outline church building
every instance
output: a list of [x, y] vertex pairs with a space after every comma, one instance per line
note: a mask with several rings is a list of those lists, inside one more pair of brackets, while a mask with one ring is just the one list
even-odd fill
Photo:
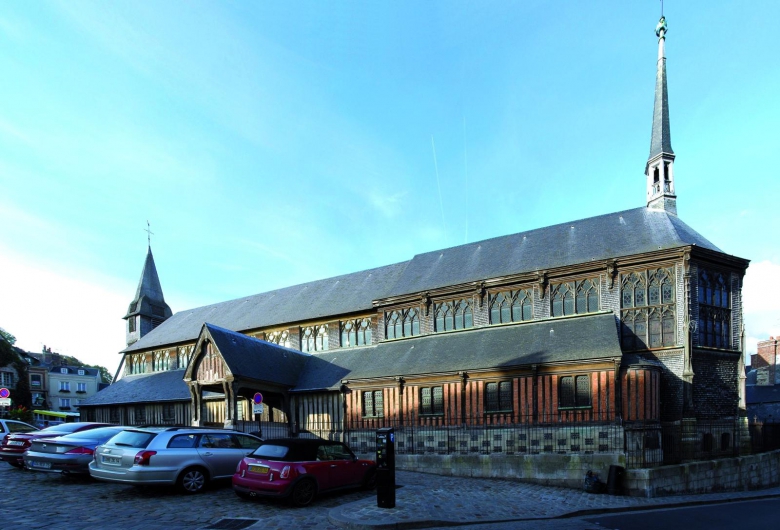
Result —
[[[378, 427], [451, 429], [466, 426], [598, 425], [620, 433], [607, 443], [595, 437], [581, 439], [571, 430], [565, 444], [518, 438], [442, 441], [418, 436], [413, 442], [399, 435], [398, 451], [482, 450], [497, 444], [506, 453], [543, 452], [565, 453], [623, 451], [630, 427], [739, 418], [744, 411], [742, 283], [749, 261], [726, 253], [677, 216], [675, 154], [671, 145], [665, 50], [667, 24], [663, 16], [657, 27], [658, 55], [650, 153], [645, 165], [645, 197], [639, 207], [416, 255], [402, 262], [173, 313], [165, 301], [150, 247], [136, 292], [126, 314], [127, 345], [117, 382], [81, 404], [82, 419], [130, 425], [216, 425], [286, 437], [309, 433], [336, 438], [366, 447]], [[645, 429], [641, 443], [659, 450], [661, 438], [648, 440]]]

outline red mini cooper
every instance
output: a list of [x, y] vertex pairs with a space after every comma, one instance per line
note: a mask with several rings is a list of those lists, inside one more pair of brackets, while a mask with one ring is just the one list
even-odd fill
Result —
[[249, 498], [262, 496], [288, 498], [294, 506], [304, 506], [309, 505], [318, 493], [333, 490], [360, 487], [371, 489], [376, 486], [376, 463], [371, 460], [358, 459], [346, 445], [340, 442], [315, 439], [277, 439], [268, 440], [240, 462], [232, 479], [233, 489], [240, 498]]

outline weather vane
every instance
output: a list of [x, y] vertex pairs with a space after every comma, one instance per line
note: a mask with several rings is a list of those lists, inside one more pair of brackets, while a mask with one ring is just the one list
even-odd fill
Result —
[[147, 229], [143, 230], [147, 232], [148, 242], [149, 247], [151, 245], [150, 240], [151, 242], [151, 235], [153, 235], [153, 233], [150, 229], [150, 224], [148, 220], [147, 221]]

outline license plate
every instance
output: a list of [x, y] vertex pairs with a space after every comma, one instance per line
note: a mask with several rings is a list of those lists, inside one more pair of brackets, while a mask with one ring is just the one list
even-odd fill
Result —
[[16, 441], [10, 440], [12, 441], [8, 441], [7, 445], [16, 446], [23, 446], [24, 444], [24, 442], [20, 441]]
[[121, 463], [121, 458], [116, 456], [102, 456], [100, 461], [104, 464], [109, 465], [120, 465]]
[[51, 463], [49, 462], [32, 461], [28, 461], [27, 463], [29, 467], [39, 469], [51, 469]]
[[249, 471], [255, 473], [263, 474], [267, 474], [269, 472], [269, 468], [268, 466], [258, 465], [250, 465], [249, 467]]

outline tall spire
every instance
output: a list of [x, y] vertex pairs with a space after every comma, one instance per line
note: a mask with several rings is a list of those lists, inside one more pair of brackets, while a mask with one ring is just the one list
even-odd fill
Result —
[[165, 301], [163, 293], [150, 246], [149, 246], [146, 258], [134, 299], [130, 304], [127, 313], [123, 318], [128, 321], [126, 337], [128, 346], [135, 342], [172, 315], [172, 311]]
[[674, 183], [673, 163], [675, 156], [671, 145], [669, 111], [667, 87], [665, 47], [665, 41], [667, 30], [666, 18], [662, 15], [656, 29], [656, 34], [658, 38], [658, 54], [653, 118], [650, 153], [645, 170], [647, 185], [647, 204], [649, 208], [660, 209], [676, 215], [676, 197]]

